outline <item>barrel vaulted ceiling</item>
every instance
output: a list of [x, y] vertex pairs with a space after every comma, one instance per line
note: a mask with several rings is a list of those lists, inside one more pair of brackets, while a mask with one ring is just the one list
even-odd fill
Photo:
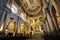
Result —
[[39, 0], [20, 0], [21, 4], [22, 4], [23, 8], [25, 11], [27, 15], [27, 16], [31, 17], [35, 17], [41, 15], [41, 1]]
[[[19, 5], [21, 7], [24, 13], [26, 14], [28, 22], [29, 20], [36, 21], [36, 20], [40, 22], [43, 21], [46, 16], [45, 9], [44, 8], [46, 8], [48, 6], [47, 4], [46, 1], [49, 2], [49, 0], [19, 0], [19, 3], [17, 2]], [[59, 0], [56, 0], [54, 1], [54, 0], [50, 0], [51, 1], [51, 3], [54, 7], [56, 9], [56, 11], [59, 11], [60, 10], [59, 8], [58, 5], [60, 5], [59, 1], [60, 2]], [[20, 4], [19, 4], [20, 3]], [[37, 24], [37, 23], [36, 24]]]

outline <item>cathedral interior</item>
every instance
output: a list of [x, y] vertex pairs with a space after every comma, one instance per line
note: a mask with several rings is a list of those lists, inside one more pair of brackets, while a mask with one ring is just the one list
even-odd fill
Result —
[[60, 38], [60, 0], [0, 0], [0, 39], [2, 39], [3, 40], [3, 39], [18, 40], [60, 40], [59, 36]]

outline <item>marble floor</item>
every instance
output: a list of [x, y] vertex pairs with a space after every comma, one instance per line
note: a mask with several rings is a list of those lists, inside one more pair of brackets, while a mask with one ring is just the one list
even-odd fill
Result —
[[25, 40], [44, 40], [44, 39], [41, 33], [36, 33], [32, 36], [33, 37]]

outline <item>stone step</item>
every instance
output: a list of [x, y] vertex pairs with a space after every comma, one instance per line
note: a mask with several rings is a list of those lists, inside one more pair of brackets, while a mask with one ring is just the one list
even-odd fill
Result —
[[42, 37], [42, 34], [40, 33], [33, 33], [35, 34], [31, 37]]
[[33, 33], [35, 34], [32, 36], [32, 38], [26, 40], [45, 40], [42, 38], [42, 34], [38, 33]]

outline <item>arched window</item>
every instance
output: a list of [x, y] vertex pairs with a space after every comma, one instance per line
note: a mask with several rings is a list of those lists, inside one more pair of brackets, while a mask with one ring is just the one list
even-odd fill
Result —
[[12, 3], [11, 11], [16, 14], [17, 12], [18, 14], [18, 8], [13, 4]]

